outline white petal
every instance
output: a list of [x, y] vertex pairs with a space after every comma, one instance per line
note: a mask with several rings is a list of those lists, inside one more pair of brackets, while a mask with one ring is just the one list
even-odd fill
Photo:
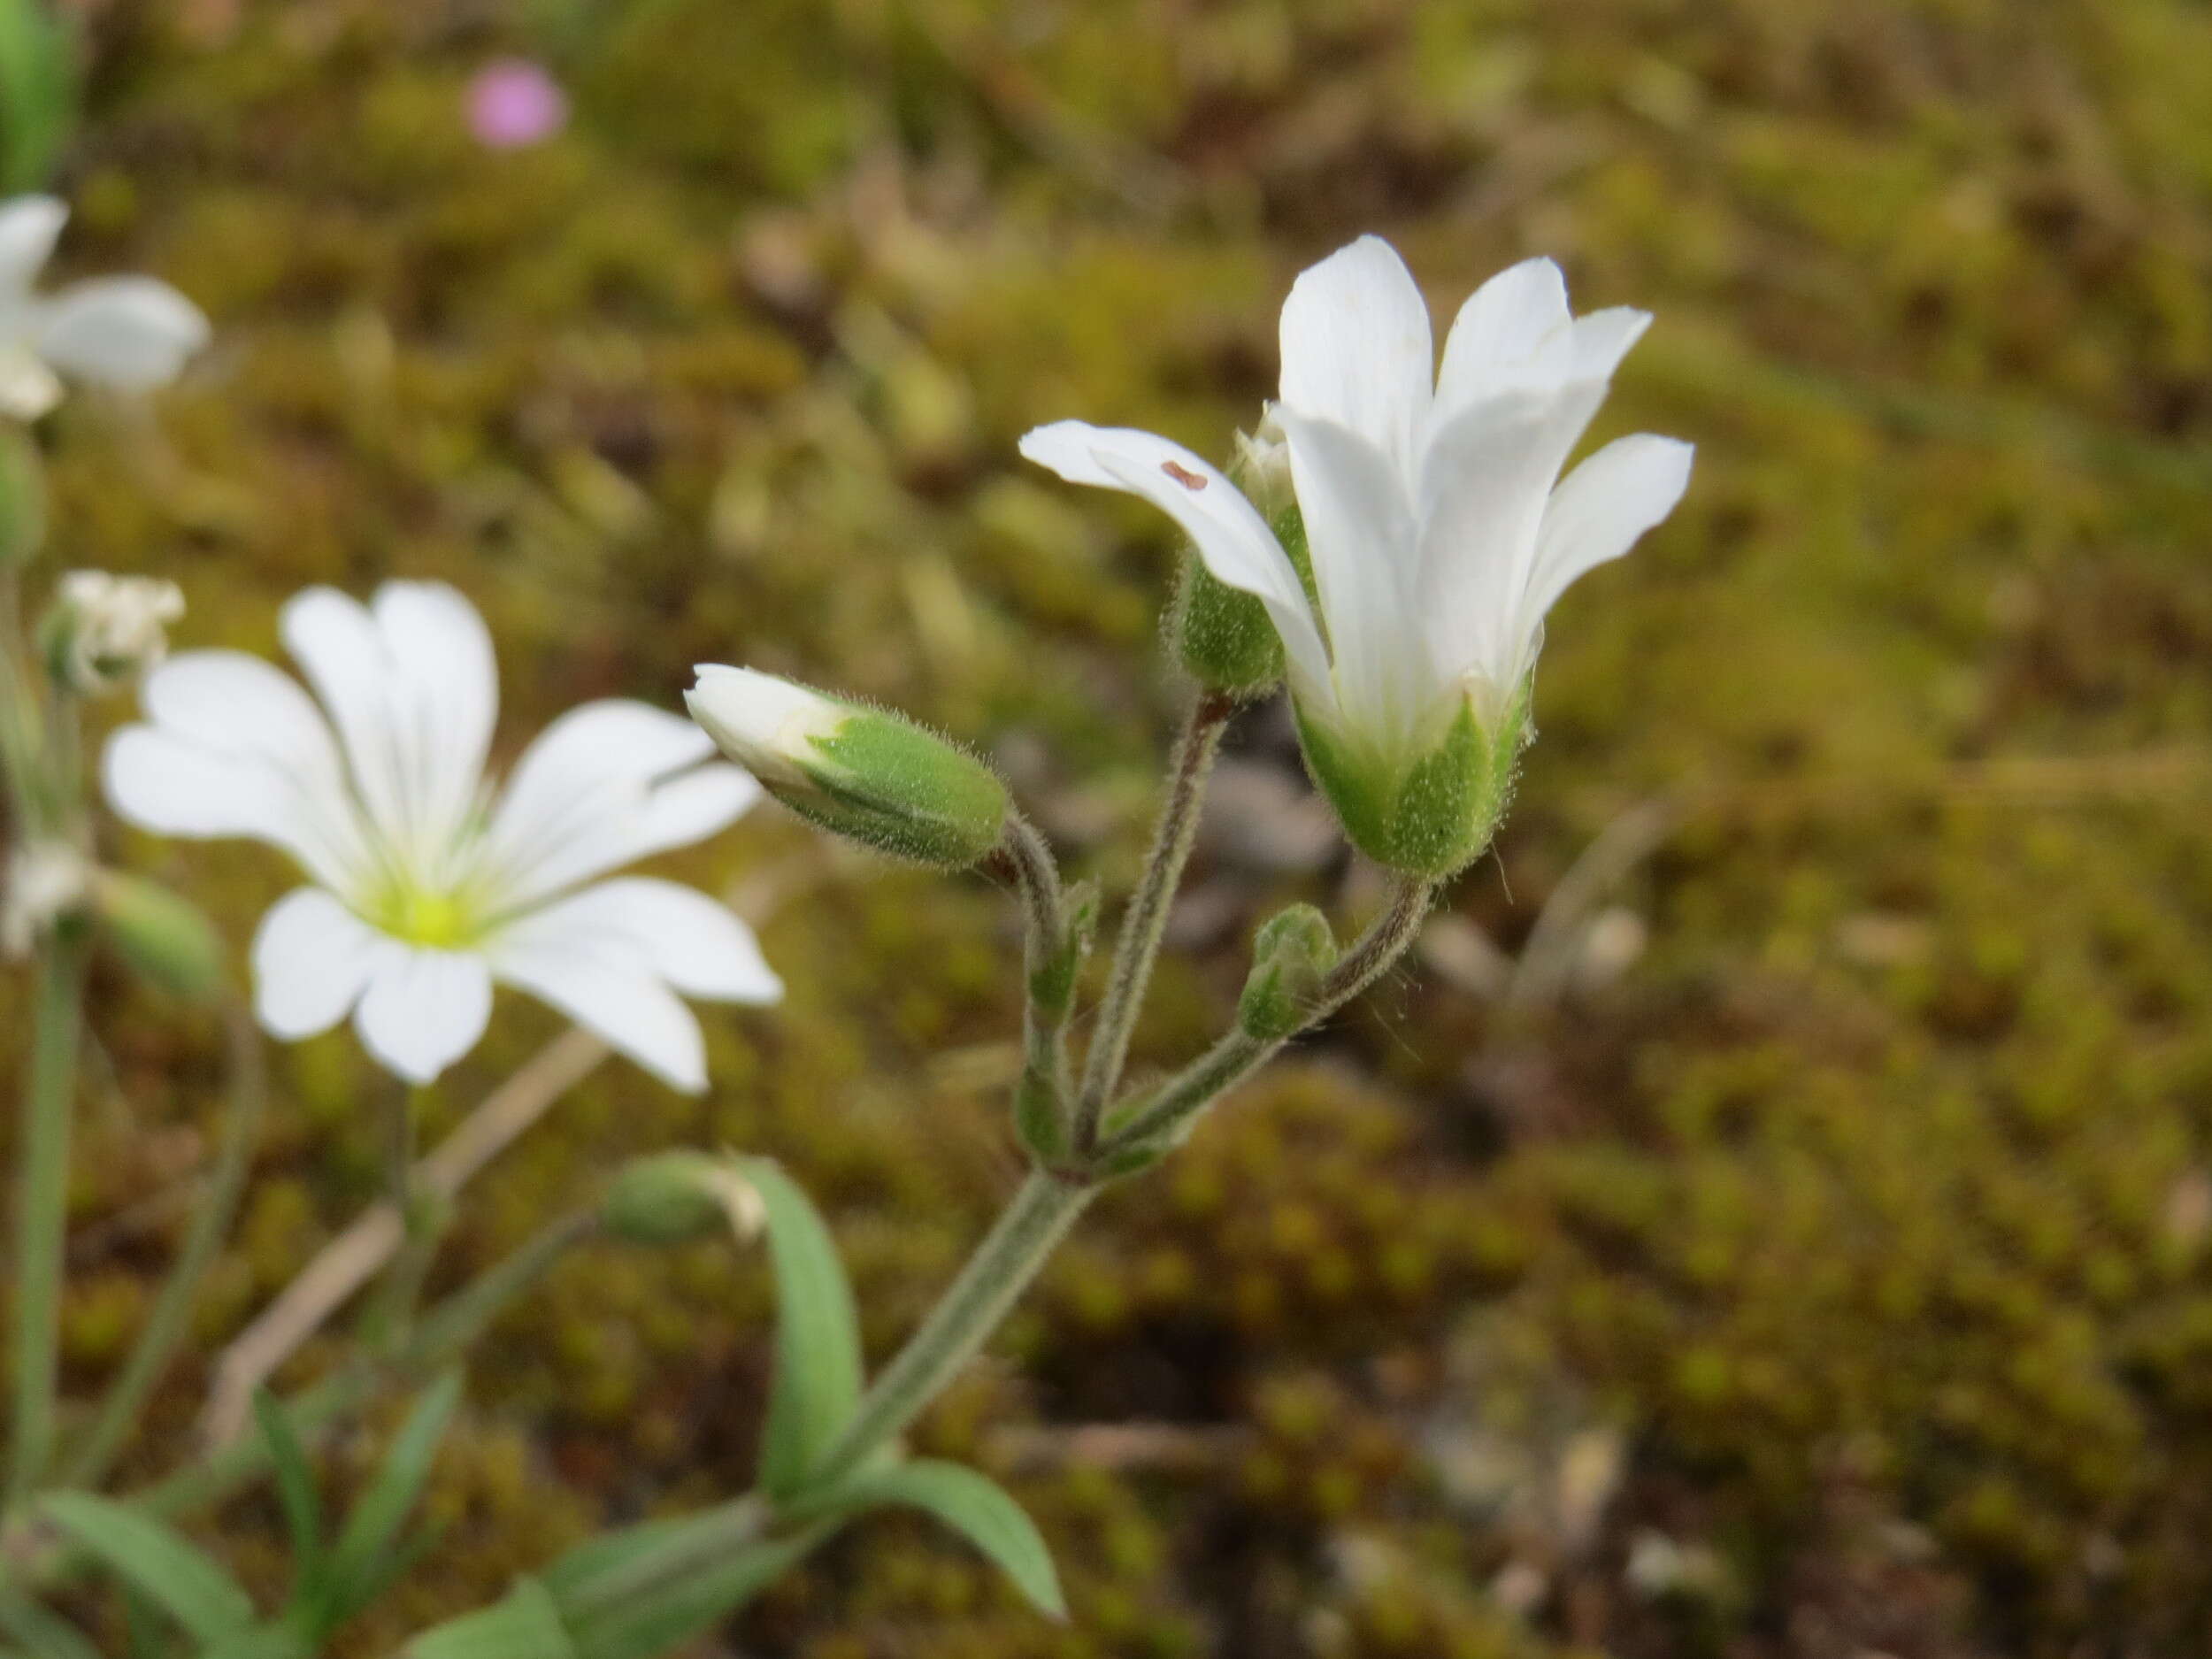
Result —
[[[179, 748], [139, 743], [111, 747], [108, 776], [119, 809], [133, 816], [123, 796], [139, 803], [138, 821], [165, 833], [207, 835], [252, 834], [289, 850], [326, 885], [347, 893], [365, 878], [373, 862], [329, 726], [301, 687], [266, 661], [236, 651], [198, 651], [171, 658], [149, 675], [141, 699], [157, 731]], [[189, 783], [187, 750], [200, 754], [197, 804], [173, 798], [174, 787]], [[154, 798], [165, 780], [170, 780], [171, 796]]]
[[207, 342], [210, 326], [196, 306], [168, 285], [152, 278], [127, 276], [96, 279], [77, 284], [36, 307], [35, 347], [50, 364], [77, 379], [128, 392], [145, 391], [174, 380], [189, 357]]
[[349, 1013], [380, 966], [391, 965], [404, 948], [373, 929], [319, 887], [302, 887], [286, 895], [264, 916], [252, 946], [256, 1011], [264, 1026], [279, 1040], [294, 1041], [328, 1030]]
[[782, 1000], [783, 984], [766, 964], [752, 931], [726, 907], [695, 888], [653, 878], [626, 877], [592, 886], [554, 902], [509, 929], [506, 936], [539, 948], [560, 947], [582, 956], [651, 973], [687, 995], [710, 1000], [765, 1005]]
[[1071, 482], [1118, 489], [1141, 496], [1171, 515], [1190, 537], [1209, 571], [1226, 586], [1257, 595], [1267, 607], [1296, 672], [1317, 688], [1328, 684], [1327, 656], [1295, 568], [1260, 513], [1225, 476], [1197, 456], [1164, 438], [1133, 428], [1102, 428], [1068, 419], [1034, 429], [1021, 440], [1020, 453]]
[[40, 358], [27, 348], [0, 340], [0, 417], [25, 422], [38, 419], [59, 402], [64, 391], [60, 382]]
[[760, 786], [744, 772], [721, 763], [696, 764], [714, 752], [713, 741], [695, 724], [653, 706], [624, 699], [584, 705], [557, 720], [525, 753], [495, 810], [483, 849], [484, 871], [505, 905], [522, 906], [657, 852], [690, 844], [726, 826], [760, 798]]
[[1565, 282], [1557, 265], [1548, 258], [1532, 258], [1490, 277], [1462, 306], [1448, 335], [1437, 389], [1440, 419], [1444, 404], [1455, 411], [1494, 389], [1506, 367], [1532, 359], [1550, 335], [1571, 321]]
[[653, 969], [642, 946], [628, 933], [566, 918], [558, 905], [526, 918], [508, 930], [493, 945], [495, 969], [502, 980], [538, 996], [677, 1089], [696, 1093], [706, 1086], [703, 1041], [695, 1017]]
[[1573, 376], [1579, 380], [1609, 380], [1630, 349], [1639, 342], [1653, 320], [1651, 314], [1632, 307], [1614, 307], [1593, 312], [1576, 319], [1572, 325]]
[[439, 887], [452, 879], [446, 864], [480, 785], [482, 757], [495, 710], [495, 670], [480, 619], [462, 595], [441, 584], [388, 583], [380, 590], [374, 611], [332, 588], [305, 590], [287, 604], [280, 619], [282, 636], [336, 724], [357, 792], [372, 820], [419, 880]]
[[373, 599], [373, 614], [394, 672], [394, 712], [413, 728], [403, 750], [420, 772], [412, 781], [412, 810], [425, 834], [443, 841], [456, 833], [476, 805], [497, 712], [497, 671], [491, 637], [479, 613], [458, 591], [442, 583], [391, 581], [381, 585]]
[[1543, 516], [1532, 579], [1524, 602], [1524, 631], [1531, 633], [1569, 585], [1594, 566], [1625, 555], [1641, 535], [1668, 517], [1686, 489], [1694, 453], [1691, 444], [1651, 434], [1635, 434], [1613, 442], [1585, 459], [1558, 485]]
[[491, 979], [488, 964], [480, 956], [403, 948], [380, 961], [356, 1011], [356, 1028], [373, 1056], [403, 1079], [419, 1085], [430, 1082], [477, 1044], [488, 1025], [491, 1002]]
[[1427, 306], [1409, 272], [1390, 244], [1369, 234], [1303, 272], [1292, 286], [1280, 317], [1281, 402], [1297, 411], [1345, 426], [1387, 457], [1402, 476], [1410, 480], [1432, 396], [1434, 357]]
[[1279, 404], [1274, 411], [1287, 434], [1294, 480], [1329, 634], [1338, 689], [1347, 718], [1375, 733], [1417, 718], [1426, 700], [1425, 666], [1414, 645], [1418, 634], [1410, 591], [1417, 549], [1414, 525], [1400, 477], [1381, 452], [1342, 425]]
[[66, 205], [52, 196], [34, 195], [16, 197], [0, 204], [0, 303], [27, 290], [49, 259], [69, 213]]
[[1499, 687], [1506, 684], [1523, 646], [1517, 630], [1546, 500], [1565, 451], [1594, 407], [1595, 393], [1570, 391], [1553, 396], [1525, 392], [1485, 399], [1452, 420], [1436, 437], [1426, 465], [1431, 495], [1424, 518], [1416, 606], [1430, 660], [1446, 680], [1472, 672]]

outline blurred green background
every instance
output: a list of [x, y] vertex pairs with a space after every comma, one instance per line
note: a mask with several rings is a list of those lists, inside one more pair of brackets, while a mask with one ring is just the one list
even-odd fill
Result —
[[[173, 575], [192, 603], [179, 643], [273, 651], [275, 606], [302, 584], [441, 575], [486, 610], [503, 657], [503, 755], [572, 702], [617, 693], [673, 703], [695, 660], [746, 661], [894, 702], [991, 752], [1075, 866], [1126, 884], [1177, 701], [1156, 637], [1177, 553], [1162, 518], [1021, 465], [1018, 434], [1063, 415], [1156, 427], [1215, 455], [1272, 389], [1275, 308], [1295, 270], [1364, 229], [1396, 241], [1440, 311], [1522, 255], [1557, 256], [1579, 303], [1655, 311], [1595, 435], [1648, 427], [1700, 445], [1690, 497], [1633, 557], [1584, 581], [1555, 614], [1517, 812], [1402, 975], [1225, 1108], [1174, 1164], [1113, 1194], [920, 1439], [1004, 1477], [1057, 1548], [1076, 1618], [1048, 1627], [972, 1558], [921, 1525], [871, 1520], [695, 1652], [805, 1655], [1723, 1655], [1778, 1659], [2186, 1654], [2212, 1632], [2212, 12], [2195, 0], [549, 0], [531, 9], [403, 0], [94, 0], [65, 267], [163, 274], [211, 312], [217, 344], [142, 420], [80, 400], [49, 424], [59, 561]], [[717, 1090], [694, 1102], [611, 1062], [472, 1192], [436, 1282], [480, 1269], [634, 1150], [721, 1142], [783, 1158], [832, 1215], [879, 1355], [917, 1318], [1018, 1176], [1003, 1104], [1016, 1064], [1011, 907], [991, 887], [857, 863], [767, 809], [676, 869], [758, 902], [787, 1007], [707, 1015]], [[342, 1650], [370, 1656], [603, 1524], [743, 1487], [769, 1365], [764, 1265], [705, 1247], [582, 1252], [482, 1352], [432, 1502], [449, 1539]], [[222, 1075], [219, 1033], [108, 973], [80, 1147], [65, 1356], [81, 1393], [116, 1363], [174, 1245], [175, 1194], [209, 1154]], [[240, 1229], [134, 1465], [150, 1475], [182, 1448], [213, 1352], [378, 1187], [377, 1077], [344, 1032], [277, 1055], [278, 1108]], [[1354, 910], [1371, 890], [1316, 821], [1279, 715], [1243, 718], [1138, 1057], [1170, 1064], [1228, 1018], [1251, 925], [1291, 896]], [[534, 149], [486, 150], [463, 119], [468, 77], [503, 52], [542, 61], [574, 100], [567, 130]], [[117, 849], [209, 905], [239, 941], [288, 876], [259, 850], [127, 840]], [[504, 995], [490, 1038], [441, 1088], [450, 1121], [555, 1033], [550, 1015]], [[251, 1495], [194, 1525], [249, 1577], [281, 1583], [275, 1506]], [[375, 1449], [368, 1435], [328, 1448], [341, 1481]]]

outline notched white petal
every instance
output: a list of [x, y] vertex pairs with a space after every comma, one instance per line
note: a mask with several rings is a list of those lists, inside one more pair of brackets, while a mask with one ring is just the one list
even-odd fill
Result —
[[379, 966], [391, 962], [403, 949], [370, 927], [325, 891], [312, 887], [295, 889], [269, 910], [258, 927], [251, 949], [256, 1013], [266, 1031], [281, 1041], [295, 1041], [327, 1031], [350, 1012]]
[[365, 1046], [378, 1061], [404, 1081], [428, 1084], [475, 1046], [488, 1025], [491, 1002], [491, 973], [482, 956], [455, 952], [403, 949], [380, 958], [356, 1010], [355, 1026]]

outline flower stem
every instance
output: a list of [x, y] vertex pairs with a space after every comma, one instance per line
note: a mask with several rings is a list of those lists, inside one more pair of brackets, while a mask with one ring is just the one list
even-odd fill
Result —
[[1233, 696], [1208, 691], [1193, 704], [1175, 746], [1167, 789], [1141, 880], [1118, 939], [1111, 974], [1086, 1062], [1075, 1127], [1075, 1148], [1079, 1156], [1094, 1150], [1105, 1103], [1121, 1078], [1140, 1006], [1164, 933], [1170, 905], [1194, 841], [1206, 779], [1211, 769], [1224, 728], [1238, 705]]
[[854, 1471], [911, 1423], [988, 1337], [1098, 1189], [1093, 1184], [1071, 1182], [1042, 1171], [1033, 1171], [944, 1296], [872, 1385], [847, 1428], [813, 1472], [811, 1484], [824, 1488]]
[[[1017, 812], [1009, 815], [1000, 854], [1003, 867], [1010, 869], [1025, 906], [1024, 1071], [1018, 1086], [1018, 1118], [1035, 1111], [1049, 1122], [1048, 1134], [1054, 1143], [1064, 1143], [1073, 1101], [1065, 1033], [1074, 1001], [1075, 981], [1087, 942], [1079, 933], [1086, 925], [1072, 914], [1049, 848], [1034, 826]], [[1035, 1125], [1025, 1124], [1025, 1138], [1034, 1143]]]
[[49, 937], [41, 953], [33, 1041], [23, 1095], [23, 1135], [18, 1204], [14, 1307], [14, 1429], [6, 1494], [11, 1509], [32, 1494], [45, 1473], [52, 1450], [61, 1289], [75, 1071], [81, 1029], [83, 985], [88, 942], [76, 929], [65, 927]]
[[65, 1484], [83, 1490], [96, 1487], [136, 1426], [143, 1402], [183, 1337], [199, 1285], [227, 1233], [257, 1145], [266, 1103], [266, 1079], [260, 1039], [246, 1010], [234, 1006], [227, 1011], [233, 1092], [229, 1117], [214, 1168], [180, 1253], [143, 1329], [78, 1453], [65, 1465]]
[[[1287, 1040], [1264, 1041], [1233, 1030], [1116, 1125], [1106, 1150], [1134, 1149], [1154, 1142], [1180, 1139], [1199, 1112], [1279, 1052]], [[1402, 877], [1393, 893], [1390, 903], [1332, 969], [1315, 995], [1302, 1028], [1310, 1028], [1364, 990], [1397, 962], [1417, 938], [1436, 890], [1436, 883]]]

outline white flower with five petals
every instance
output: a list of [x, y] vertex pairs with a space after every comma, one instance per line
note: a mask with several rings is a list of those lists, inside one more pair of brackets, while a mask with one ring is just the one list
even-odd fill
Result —
[[31, 421], [46, 413], [61, 397], [60, 375], [127, 392], [141, 392], [168, 383], [208, 339], [208, 323], [197, 307], [165, 282], [141, 275], [98, 278], [76, 283], [50, 296], [34, 288], [68, 217], [68, 208], [50, 196], [27, 196], [0, 202], [0, 416]]
[[[1261, 599], [1284, 642], [1287, 678], [1316, 772], [1356, 841], [1386, 863], [1437, 872], [1464, 862], [1486, 844], [1525, 730], [1525, 695], [1549, 607], [1578, 576], [1622, 554], [1671, 511], [1687, 486], [1691, 446], [1643, 434], [1607, 444], [1561, 479], [1563, 465], [1604, 398], [1611, 374], [1651, 319], [1625, 307], [1572, 317], [1559, 267], [1546, 258], [1525, 261], [1487, 280], [1460, 309], [1436, 369], [1427, 307], [1404, 264], [1386, 242], [1369, 235], [1301, 274], [1282, 310], [1280, 396], [1269, 412], [1284, 434], [1318, 605], [1265, 519], [1223, 474], [1188, 450], [1153, 434], [1064, 420], [1029, 433], [1021, 452], [1071, 481], [1135, 493], [1171, 514], [1217, 580]], [[1437, 803], [1467, 819], [1458, 831], [1423, 819]], [[1464, 763], [1479, 779], [1448, 780]]]
[[142, 690], [147, 721], [119, 731], [104, 753], [104, 785], [115, 810], [135, 825], [174, 835], [255, 838], [287, 852], [311, 879], [269, 910], [252, 946], [257, 1013], [272, 1033], [291, 1041], [327, 1030], [351, 1013], [360, 1038], [378, 1061], [409, 1081], [426, 1082], [472, 1048], [487, 1026], [495, 980], [534, 994], [679, 1089], [704, 1087], [703, 1041], [680, 996], [757, 1004], [777, 1002], [782, 990], [746, 925], [703, 893], [659, 879], [601, 877], [654, 853], [694, 843], [735, 820], [760, 795], [741, 770], [712, 759], [713, 743], [690, 721], [639, 702], [607, 699], [571, 710], [528, 747], [495, 796], [485, 780], [498, 694], [490, 637], [469, 602], [443, 584], [389, 582], [367, 607], [328, 588], [305, 590], [283, 608], [280, 633], [317, 696], [263, 658], [224, 649], [180, 654], [150, 674]]

